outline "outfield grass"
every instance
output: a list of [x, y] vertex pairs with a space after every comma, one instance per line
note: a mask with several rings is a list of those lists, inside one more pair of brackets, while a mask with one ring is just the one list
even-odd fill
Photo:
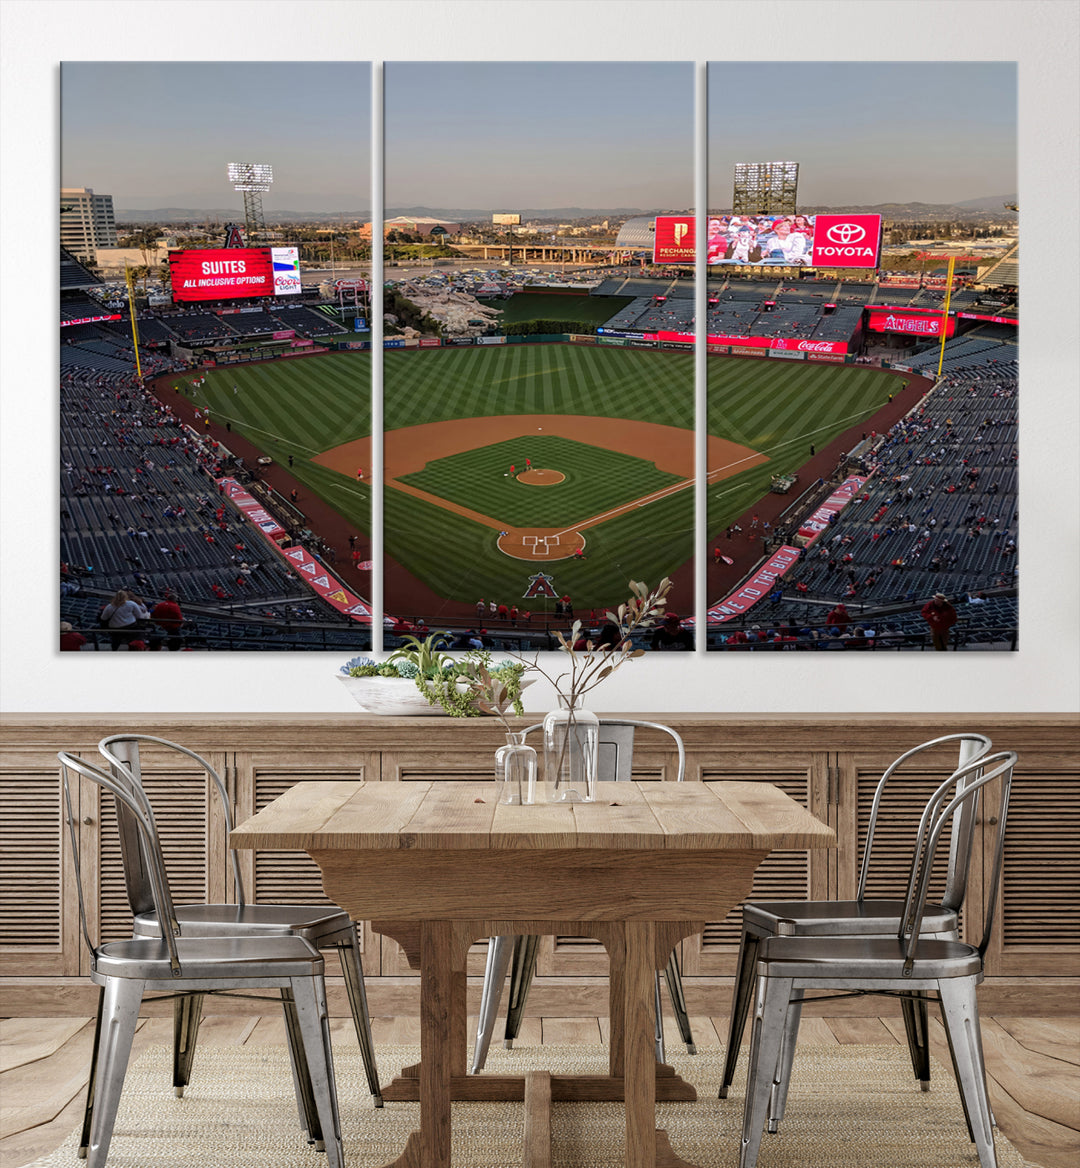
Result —
[[[444, 419], [528, 413], [616, 416], [689, 429], [694, 426], [693, 354], [568, 345], [479, 346], [417, 353], [386, 351], [384, 376], [384, 426], [389, 430]], [[890, 374], [863, 367], [709, 357], [707, 431], [766, 454], [769, 461], [708, 488], [708, 521], [711, 535], [751, 508], [768, 490], [772, 474], [795, 470], [841, 432], [871, 417], [897, 388]], [[311, 459], [324, 451], [370, 433], [370, 353], [328, 354], [211, 371], [194, 400], [283, 465], [291, 453], [301, 486], [319, 495], [360, 531], [370, 531], [371, 485], [314, 464]], [[472, 603], [481, 595], [510, 603], [522, 593], [533, 568], [505, 556], [496, 547], [496, 533], [402, 492], [388, 489], [383, 495], [386, 551], [442, 596]], [[693, 555], [693, 501], [691, 491], [680, 493], [588, 531], [585, 561], [555, 561], [546, 568], [580, 607], [597, 607], [622, 598], [628, 578], [659, 580]], [[552, 501], [560, 487], [529, 487], [501, 477], [528, 453], [536, 466], [543, 465], [537, 454], [493, 448], [491, 478], [472, 467], [467, 489], [439, 482], [434, 492], [516, 525], [560, 526], [562, 519], [519, 518], [502, 508], [519, 490], [521, 500]], [[661, 473], [633, 458], [631, 498], [653, 488], [650, 475]], [[577, 520], [607, 508], [587, 503], [575, 513]], [[579, 485], [591, 489], [605, 484], [605, 476], [584, 477]], [[461, 469], [434, 465], [420, 475]]]
[[[560, 527], [574, 524], [681, 481], [679, 476], [657, 470], [655, 464], [626, 454], [556, 436], [540, 437], [532, 435], [485, 446], [433, 461], [421, 471], [401, 476], [401, 481], [516, 527]], [[522, 473], [526, 454], [531, 458], [533, 467], [557, 470], [566, 476], [559, 484], [539, 486], [523, 483], [509, 473], [510, 466]]]
[[[197, 406], [210, 408], [212, 416], [219, 423], [229, 422], [233, 431], [242, 435], [277, 462], [287, 467], [290, 454], [294, 458], [291, 472], [301, 484], [325, 500], [359, 532], [371, 532], [371, 486], [312, 462], [313, 457], [336, 445], [371, 434], [371, 353], [358, 350], [209, 370], [204, 384], [191, 399]], [[189, 385], [194, 374], [182, 378]]]
[[384, 417], [387, 430], [439, 420], [503, 414], [542, 413], [631, 418], [690, 430], [694, 427], [693, 353], [663, 353], [589, 346], [520, 344], [439, 349], [424, 353], [386, 351], [384, 373]]
[[493, 299], [479, 299], [481, 304], [499, 309], [502, 314], [499, 319], [501, 325], [538, 319], [547, 320], [580, 321], [598, 326], [602, 325], [632, 301], [633, 297], [612, 297], [581, 295], [563, 295], [541, 294], [524, 292], [513, 295], [509, 300]]
[[[763, 361], [713, 356], [707, 358], [707, 431], [768, 455], [770, 461], [708, 487], [708, 528], [713, 534], [743, 514], [769, 490], [771, 475], [797, 471], [810, 457], [811, 446], [820, 451], [839, 434], [874, 415], [897, 389], [895, 377], [884, 371], [863, 367], [777, 360]], [[809, 484], [800, 481], [797, 491]]]

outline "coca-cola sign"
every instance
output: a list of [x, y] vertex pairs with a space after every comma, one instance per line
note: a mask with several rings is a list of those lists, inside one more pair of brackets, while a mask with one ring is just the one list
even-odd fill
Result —
[[813, 266], [838, 267], [877, 268], [879, 262], [882, 216], [872, 215], [845, 215], [819, 214], [815, 217], [812, 258]]

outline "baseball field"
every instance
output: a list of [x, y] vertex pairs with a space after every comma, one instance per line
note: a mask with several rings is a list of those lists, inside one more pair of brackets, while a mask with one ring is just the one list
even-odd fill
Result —
[[[479, 597], [519, 604], [531, 575], [545, 572], [557, 594], [569, 593], [578, 607], [601, 607], [623, 598], [629, 577], [651, 581], [673, 573], [693, 557], [693, 354], [557, 344], [462, 347], [413, 352], [386, 351], [384, 374], [384, 531], [388, 565], [384, 598], [389, 611], [417, 609], [410, 579], [449, 603], [443, 613], [471, 608]], [[358, 533], [370, 532], [371, 499], [370, 355], [357, 351], [212, 370], [192, 400], [285, 467], [305, 489], [319, 496]], [[833, 437], [869, 418], [884, 404], [896, 381], [874, 369], [712, 357], [708, 363], [709, 526], [711, 533], [741, 515], [768, 491], [770, 475], [797, 469]], [[677, 601], [688, 612], [691, 595]]]

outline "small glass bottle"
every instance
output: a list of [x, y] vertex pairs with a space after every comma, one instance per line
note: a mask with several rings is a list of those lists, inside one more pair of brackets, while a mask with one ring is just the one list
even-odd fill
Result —
[[543, 722], [544, 752], [544, 778], [547, 802], [590, 802], [596, 800], [599, 732], [599, 720], [596, 714], [559, 693], [559, 707], [546, 715]]
[[495, 752], [496, 781], [498, 800], [502, 804], [519, 805], [533, 804], [536, 799], [536, 784], [538, 768], [537, 752], [533, 747], [526, 744], [524, 732], [507, 732], [505, 744]]

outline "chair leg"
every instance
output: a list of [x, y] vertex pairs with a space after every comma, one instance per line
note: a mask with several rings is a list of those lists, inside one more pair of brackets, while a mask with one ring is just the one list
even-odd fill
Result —
[[801, 1018], [804, 990], [793, 990], [789, 1004], [785, 1021], [783, 1042], [771, 1093], [767, 1129], [770, 1134], [776, 1134], [785, 1111], [791, 1073]]
[[309, 1142], [319, 1151], [324, 1150], [323, 1135], [306, 1057], [304, 1053], [303, 1038], [299, 1025], [295, 1000], [291, 988], [282, 988], [281, 993], [286, 1035], [290, 1057], [290, 1066], [301, 1126]]
[[292, 979], [292, 995], [302, 1047], [302, 1057], [313, 1094], [327, 1154], [327, 1168], [344, 1168], [343, 1150], [324, 981], [320, 978], [304, 977]]
[[186, 994], [176, 998], [174, 1002], [173, 1081], [174, 1091], [177, 1097], [183, 1097], [185, 1087], [189, 1084], [202, 1011], [204, 994]]
[[997, 1168], [991, 1116], [986, 1087], [975, 978], [942, 979], [938, 984], [943, 1019], [949, 1039], [962, 1100], [979, 1157], [980, 1168]]
[[540, 937], [535, 935], [528, 935], [516, 938], [510, 970], [510, 984], [504, 1042], [504, 1048], [510, 1049], [520, 1030], [528, 993], [535, 970]]
[[930, 1088], [930, 1059], [928, 1033], [928, 1011], [926, 995], [919, 991], [914, 991], [911, 997], [906, 996], [901, 999], [904, 1023], [914, 1075], [919, 1082], [922, 1091], [927, 1092]]
[[350, 943], [339, 944], [338, 948], [348, 999], [363, 1060], [369, 1088], [376, 1108], [382, 1108], [383, 1102], [379, 1081], [362, 965], [355, 923], [350, 931], [351, 935]]
[[478, 1024], [471, 1073], [476, 1074], [483, 1069], [493, 1033], [507, 970], [516, 939], [512, 934], [489, 938]]
[[101, 1031], [96, 1066], [95, 1096], [87, 1156], [87, 1168], [104, 1168], [108, 1153], [145, 985], [142, 980], [111, 977], [105, 981]]
[[663, 1025], [662, 1003], [660, 985], [660, 975], [658, 970], [654, 977], [654, 1012], [655, 1034], [655, 1056], [657, 1063], [665, 1063], [665, 1053]]
[[82, 1130], [77, 1154], [79, 1159], [85, 1159], [89, 1145], [91, 1125], [96, 1091], [96, 1079], [99, 1047], [102, 1027], [102, 1017], [104, 1002], [104, 988], [99, 986], [99, 991], [93, 1044]]
[[743, 1128], [740, 1149], [739, 1168], [755, 1168], [782, 1045], [793, 984], [793, 979], [761, 977], [758, 981], [750, 1051], [750, 1062], [744, 1107]]
[[760, 944], [760, 938], [744, 930], [741, 941], [730, 1015], [726, 1055], [722, 1081], [718, 1094], [720, 1098], [726, 1098], [733, 1080], [750, 1006], [754, 992], [757, 955]]
[[672, 1007], [679, 1030], [681, 1039], [685, 1045], [688, 1054], [696, 1054], [696, 1046], [693, 1040], [683, 988], [678, 950], [674, 949], [665, 970], [665, 975]]

